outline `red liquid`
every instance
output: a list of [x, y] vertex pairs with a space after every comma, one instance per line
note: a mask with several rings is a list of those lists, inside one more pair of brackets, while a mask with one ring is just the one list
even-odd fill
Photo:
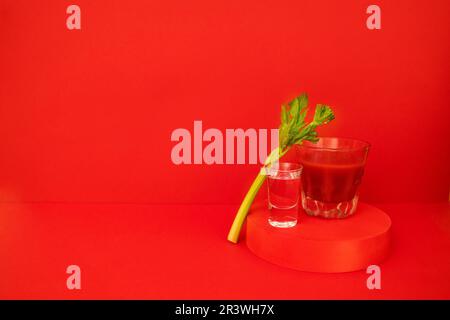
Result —
[[309, 197], [315, 200], [328, 203], [337, 203], [352, 200], [356, 193], [364, 172], [364, 164], [324, 164], [302, 161], [303, 168], [302, 177], [302, 182], [303, 192]]

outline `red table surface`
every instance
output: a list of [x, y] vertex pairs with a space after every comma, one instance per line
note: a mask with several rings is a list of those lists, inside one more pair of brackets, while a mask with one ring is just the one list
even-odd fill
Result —
[[[0, 205], [0, 298], [9, 299], [247, 299], [450, 299], [450, 207], [449, 203], [423, 204], [384, 204], [378, 206], [392, 216], [393, 246], [390, 258], [381, 264], [381, 290], [367, 290], [366, 283], [368, 275], [365, 271], [337, 274], [306, 273], [283, 268], [264, 261], [251, 253], [242, 241], [236, 246], [224, 240], [236, 209], [236, 205], [174, 205], [90, 204], [31, 204], [5, 203]], [[66, 285], [66, 267], [72, 263], [81, 267], [82, 290], [67, 290]]]

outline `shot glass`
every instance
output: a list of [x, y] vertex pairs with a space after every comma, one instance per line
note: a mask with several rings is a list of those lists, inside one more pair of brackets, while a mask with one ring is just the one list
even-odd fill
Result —
[[270, 212], [268, 223], [274, 227], [283, 228], [293, 227], [297, 224], [298, 214], [298, 208], [300, 196], [300, 178], [302, 170], [302, 166], [297, 163], [278, 163], [265, 168], [267, 176], [268, 196], [268, 205]]
[[303, 166], [303, 170], [301, 179], [302, 185], [302, 205], [307, 214], [327, 218], [345, 218], [355, 213], [358, 201], [358, 193], [363, 175], [367, 157], [370, 146], [367, 142], [352, 139], [329, 137], [319, 138], [318, 143], [304, 142], [298, 149], [300, 162]]

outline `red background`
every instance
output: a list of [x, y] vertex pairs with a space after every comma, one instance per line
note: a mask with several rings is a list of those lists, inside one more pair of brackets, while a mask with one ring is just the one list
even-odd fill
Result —
[[[279, 104], [304, 91], [308, 92], [312, 103], [328, 103], [336, 109], [336, 120], [322, 134], [354, 137], [370, 141], [372, 145], [361, 197], [367, 201], [435, 201], [448, 199], [450, 176], [449, 127], [449, 33], [450, 5], [449, 1], [373, 1], [198, 1], [75, 1], [82, 9], [82, 30], [69, 31], [65, 24], [68, 1], [34, 1], [2, 0], [0, 7], [0, 199], [7, 201], [47, 201], [173, 203], [238, 203], [258, 169], [254, 166], [177, 166], [171, 163], [171, 131], [180, 127], [192, 130], [193, 120], [202, 120], [205, 128], [273, 128], [278, 126]], [[366, 28], [366, 7], [375, 2], [382, 8], [382, 30], [371, 31]]]
[[[207, 1], [81, 0], [0, 0], [0, 202], [0, 298], [375, 298], [450, 298], [450, 268], [449, 205], [450, 157], [449, 146], [450, 2], [446, 0], [419, 1], [415, 0], [377, 1], [347, 0]], [[375, 204], [390, 214], [393, 222], [393, 255], [383, 265], [383, 291], [367, 291], [365, 271], [336, 275], [301, 273], [266, 263], [252, 255], [241, 242], [237, 247], [224, 240], [237, 206], [259, 168], [251, 165], [177, 166], [171, 163], [171, 132], [178, 127], [192, 130], [193, 120], [202, 120], [204, 128], [277, 128], [280, 104], [305, 91], [309, 93], [311, 102], [333, 105], [337, 119], [320, 133], [359, 138], [372, 144], [361, 193], [363, 201]], [[83, 288], [80, 292], [66, 290], [66, 266], [77, 263], [82, 268]], [[66, 7], [75, 2], [82, 9], [82, 30], [69, 31], [66, 27]], [[366, 7], [376, 3], [382, 8], [382, 30], [366, 29]]]

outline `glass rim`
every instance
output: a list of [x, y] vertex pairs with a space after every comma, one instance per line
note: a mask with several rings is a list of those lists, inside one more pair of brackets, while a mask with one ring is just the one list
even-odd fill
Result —
[[301, 163], [291, 162], [281, 162], [282, 165], [283, 163], [290, 164], [294, 164], [299, 167], [292, 169], [283, 169], [278, 166], [278, 167], [273, 166], [275, 165], [268, 166], [270, 165], [264, 165], [262, 169], [267, 172], [271, 172], [292, 173], [301, 173], [303, 169], [303, 165], [299, 164]]
[[365, 149], [369, 149], [372, 145], [370, 143], [364, 140], [352, 138], [344, 137], [322, 136], [324, 137], [319, 137], [319, 139], [334, 139], [351, 141], [355, 141], [362, 144], [361, 146], [355, 147], [328, 147], [318, 146], [312, 142], [308, 141], [307, 142], [311, 145], [306, 145], [302, 144], [298, 147], [301, 148], [316, 150], [320, 150], [338, 152], [345, 152], [361, 150]]

